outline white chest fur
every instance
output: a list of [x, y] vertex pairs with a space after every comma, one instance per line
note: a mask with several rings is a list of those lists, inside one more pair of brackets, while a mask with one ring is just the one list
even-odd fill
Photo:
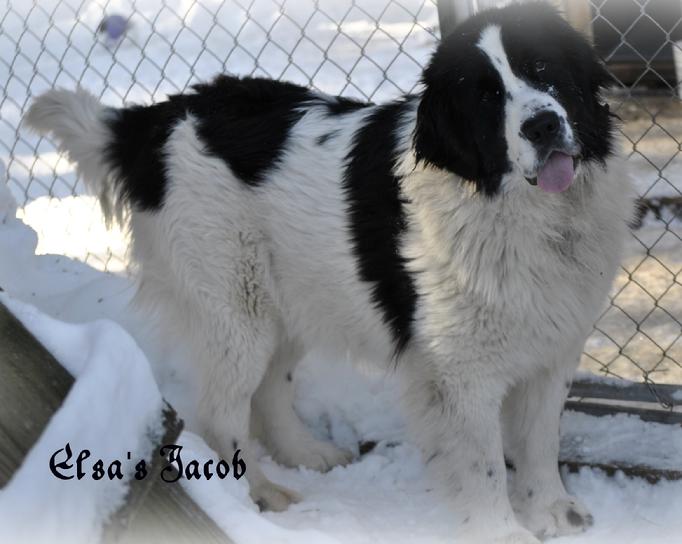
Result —
[[420, 301], [416, 324], [416, 335], [429, 351], [451, 358], [453, 353], [464, 362], [480, 364], [480, 358], [489, 359], [493, 366], [509, 366], [522, 372], [548, 362], [556, 351], [563, 352], [584, 341], [605, 298], [621, 257], [621, 246], [632, 205], [628, 180], [612, 168], [594, 168], [582, 170], [572, 189], [562, 194], [547, 194], [527, 184], [505, 184], [514, 188], [490, 199], [443, 172], [419, 169], [404, 179], [402, 187], [408, 201], [409, 227], [403, 249], [415, 278]]

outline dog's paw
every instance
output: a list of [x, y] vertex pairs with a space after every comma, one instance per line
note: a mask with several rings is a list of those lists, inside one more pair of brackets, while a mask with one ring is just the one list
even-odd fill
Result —
[[336, 466], [344, 466], [350, 463], [353, 458], [352, 452], [337, 447], [332, 443], [318, 441], [313, 448], [305, 452], [305, 455], [301, 456], [300, 464], [308, 468], [322, 472], [326, 472]]
[[353, 454], [349, 451], [339, 448], [332, 443], [316, 440], [311, 438], [298, 443], [294, 446], [293, 444], [289, 444], [287, 448], [282, 448], [278, 450], [274, 456], [277, 461], [287, 466], [294, 467], [302, 466], [322, 472], [326, 472], [336, 466], [344, 466], [351, 462], [353, 458]]
[[532, 533], [520, 527], [510, 529], [508, 532], [501, 532], [495, 531], [494, 535], [489, 533], [490, 527], [481, 531], [470, 532], [458, 535], [457, 542], [464, 544], [541, 544], [541, 541], [536, 538]]
[[518, 530], [493, 540], [492, 541], [493, 544], [541, 544], [541, 541], [536, 538], [531, 532], [524, 530]]
[[548, 507], [536, 504], [530, 505], [521, 511], [517, 512], [518, 519], [524, 526], [541, 539], [581, 533], [593, 525], [593, 517], [586, 508], [578, 499], [571, 497], [566, 497], [555, 500]]
[[252, 499], [261, 511], [271, 511], [278, 512], [285, 511], [291, 504], [299, 502], [301, 498], [298, 494], [282, 486], [277, 485], [269, 481], [265, 481], [252, 487], [250, 493]]

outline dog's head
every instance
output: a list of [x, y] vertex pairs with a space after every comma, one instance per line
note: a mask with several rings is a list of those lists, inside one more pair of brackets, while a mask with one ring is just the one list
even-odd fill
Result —
[[603, 162], [611, 151], [612, 123], [608, 107], [600, 97], [600, 91], [608, 81], [608, 75], [587, 41], [552, 8], [541, 2], [485, 11], [464, 22], [442, 41], [423, 75], [424, 89], [419, 107], [415, 146], [418, 160], [450, 171], [475, 184], [480, 191], [492, 196], [512, 183], [529, 183], [549, 192], [560, 192], [571, 186], [577, 165], [586, 161]]

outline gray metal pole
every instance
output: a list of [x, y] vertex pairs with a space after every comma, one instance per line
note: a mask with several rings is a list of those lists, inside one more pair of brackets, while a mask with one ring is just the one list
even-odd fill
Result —
[[441, 38], [447, 36], [454, 28], [458, 23], [464, 20], [474, 13], [473, 0], [438, 0], [437, 4], [439, 20]]

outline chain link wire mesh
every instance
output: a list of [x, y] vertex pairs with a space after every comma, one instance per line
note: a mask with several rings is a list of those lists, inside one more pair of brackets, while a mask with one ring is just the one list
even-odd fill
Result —
[[[36, 0], [32, 3], [8, 0], [0, 11], [0, 156], [7, 166], [9, 186], [23, 210], [23, 217], [40, 235], [39, 251], [64, 253], [81, 259], [94, 266], [111, 271], [125, 271], [125, 232], [105, 231], [94, 200], [68, 198], [84, 192], [70, 164], [55, 152], [51, 142], [36, 139], [20, 127], [20, 120], [32, 97], [55, 85], [72, 88], [80, 84], [113, 106], [131, 102], [149, 102], [186, 89], [190, 84], [209, 79], [220, 72], [271, 77], [313, 86], [323, 91], [377, 101], [413, 90], [421, 68], [437, 39], [437, 7], [432, 0], [351, 1], [347, 0], [107, 0]], [[128, 29], [119, 40], [98, 31], [105, 17], [122, 16]]]
[[[595, 326], [595, 331], [586, 347], [584, 365], [590, 369], [616, 377], [638, 377], [647, 383], [682, 383], [682, 154], [682, 86], [682, 40], [682, 3], [678, 0], [590, 0], [591, 25], [598, 49], [611, 72], [615, 84], [609, 97], [612, 111], [620, 117], [623, 151], [641, 200], [641, 215], [635, 222], [622, 271], [617, 278], [611, 296], [611, 303]], [[675, 59], [679, 63], [677, 77], [674, 68]], [[613, 17], [619, 13], [628, 13], [627, 17]]]
[[[341, 94], [378, 102], [416, 89], [419, 74], [439, 37], [437, 0], [48, 0], [35, 0], [32, 4], [9, 0], [0, 18], [0, 159], [7, 165], [7, 184], [22, 208], [19, 213], [40, 235], [39, 251], [63, 253], [108, 271], [126, 270], [125, 233], [105, 230], [95, 200], [76, 196], [84, 192], [70, 164], [55, 151], [52, 143], [34, 137], [22, 129], [19, 122], [32, 97], [54, 86], [84, 86], [110, 105], [158, 100], [221, 72], [260, 75], [310, 85], [330, 94]], [[657, 57], [668, 48], [681, 48], [672, 35], [681, 21], [667, 21], [665, 26], [650, 17], [645, 0], [592, 0], [590, 26], [604, 25], [616, 38], [612, 49], [602, 53], [608, 63], [625, 47], [638, 54], [642, 72], [626, 82], [618, 78], [609, 97], [613, 109], [623, 120], [624, 151], [643, 200], [641, 223], [633, 232], [625, 261], [612, 291], [611, 302], [597, 323], [584, 351], [582, 368], [604, 375], [653, 383], [682, 383], [682, 205], [679, 201], [682, 191], [682, 112], [677, 85], [658, 71]], [[632, 46], [628, 36], [644, 22], [660, 35], [655, 50], [645, 55]], [[623, 27], [608, 20], [608, 2], [635, 2], [639, 13]], [[103, 31], [103, 18], [116, 14], [123, 17], [126, 32], [119, 39]], [[643, 81], [657, 80], [658, 94], [642, 94]]]

